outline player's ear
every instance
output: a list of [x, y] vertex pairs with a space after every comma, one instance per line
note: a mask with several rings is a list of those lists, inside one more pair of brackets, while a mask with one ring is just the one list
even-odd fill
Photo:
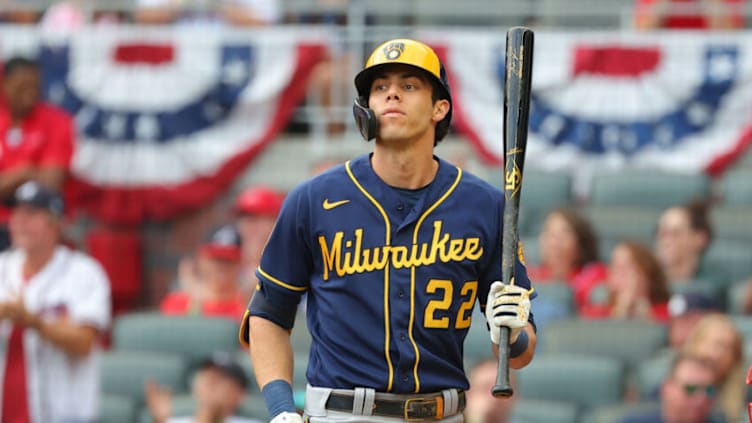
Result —
[[443, 120], [447, 115], [451, 107], [450, 102], [446, 99], [440, 99], [435, 102], [433, 107], [433, 111], [432, 120], [437, 123]]

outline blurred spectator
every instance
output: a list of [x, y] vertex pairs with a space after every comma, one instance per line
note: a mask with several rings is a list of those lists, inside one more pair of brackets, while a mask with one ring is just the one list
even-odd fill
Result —
[[639, 29], [669, 28], [674, 29], [736, 29], [743, 28], [745, 24], [744, 17], [744, 6], [745, 0], [637, 0], [635, 12], [635, 26]]
[[669, 293], [665, 276], [657, 260], [649, 249], [635, 242], [621, 242], [613, 250], [606, 284], [608, 296], [606, 304], [590, 303], [581, 310], [582, 317], [604, 317], [624, 319], [638, 318], [659, 321], [667, 321]]
[[242, 243], [240, 235], [234, 225], [224, 225], [210, 232], [198, 250], [196, 259], [184, 259], [180, 264], [179, 274], [181, 290], [167, 294], [160, 306], [162, 313], [172, 315], [196, 314], [200, 315], [225, 317], [236, 320], [242, 319], [249, 299], [243, 296], [238, 286], [242, 269]]
[[517, 420], [512, 419], [511, 415], [514, 405], [516, 397], [502, 398], [495, 397], [490, 393], [496, 381], [496, 373], [498, 364], [496, 360], [487, 359], [475, 364], [470, 371], [469, 376], [470, 389], [466, 393], [467, 404], [465, 410], [466, 423], [521, 423]]
[[242, 404], [249, 387], [249, 381], [243, 369], [228, 353], [215, 353], [212, 357], [203, 362], [198, 369], [192, 383], [192, 396], [196, 404], [196, 409], [193, 416], [173, 416], [172, 395], [167, 389], [152, 381], [146, 383], [146, 402], [154, 423], [212, 423], [216, 422], [233, 423], [260, 423], [260, 421], [234, 416]]
[[620, 423], [721, 423], [725, 421], [711, 414], [716, 400], [715, 371], [712, 363], [704, 359], [694, 356], [682, 354], [676, 357], [672, 365], [671, 372], [663, 382], [660, 391], [660, 409], [631, 414], [621, 420]]
[[695, 201], [683, 206], [672, 207], [663, 212], [659, 220], [656, 242], [656, 250], [658, 258], [670, 283], [680, 282], [701, 281], [715, 283], [726, 283], [725, 274], [718, 269], [712, 269], [702, 263], [703, 256], [712, 240], [712, 229], [708, 214], [708, 204], [703, 201]]
[[555, 209], [548, 214], [539, 238], [540, 258], [540, 264], [536, 266], [530, 266], [528, 270], [529, 278], [537, 283], [558, 281], [568, 283], [573, 289], [577, 306], [586, 303], [591, 287], [606, 279], [607, 267], [598, 261], [598, 243], [597, 238], [589, 222], [577, 212], [571, 209]]
[[37, 24], [41, 14], [38, 8], [31, 5], [27, 5], [23, 2], [11, 0], [0, 0], [0, 22], [4, 23], [19, 24]]
[[669, 344], [672, 349], [676, 351], [680, 350], [683, 346], [688, 337], [699, 321], [709, 314], [721, 311], [714, 299], [703, 293], [699, 292], [687, 292], [672, 295], [669, 301], [668, 306], [670, 318], [669, 323]]
[[24, 58], [16, 57], [8, 60], [3, 67], [2, 96], [0, 103], [0, 191], [0, 251], [8, 247], [9, 241], [7, 227], [10, 211], [6, 206], [18, 186], [25, 182], [33, 179], [52, 189], [61, 190], [66, 179], [74, 147], [74, 129], [72, 117], [66, 112], [54, 106], [40, 101], [41, 75], [38, 62]]
[[743, 350], [744, 342], [743, 338], [731, 319], [724, 314], [716, 313], [706, 316], [700, 320], [689, 335], [683, 348], [683, 353], [692, 354], [707, 360], [713, 364], [717, 373], [717, 384], [720, 389], [719, 404], [728, 421], [738, 421], [746, 403], [746, 386], [744, 382], [745, 371]]
[[0, 338], [3, 363], [2, 422], [95, 422], [98, 416], [99, 378], [97, 362], [99, 336], [108, 328], [111, 319], [109, 282], [101, 266], [88, 256], [59, 244], [64, 206], [61, 196], [35, 182], [27, 182], [19, 187], [15, 195], [16, 205], [10, 218], [10, 229], [14, 249], [0, 254]]
[[279, 22], [281, 15], [279, 0], [218, 0], [214, 1], [204, 0], [187, 1], [175, 0], [138, 0], [136, 5], [135, 18], [136, 22], [146, 24], [197, 23], [225, 23], [236, 26], [264, 26]]
[[70, 32], [78, 30], [90, 23], [101, 24], [114, 24], [119, 22], [122, 18], [115, 12], [100, 11], [96, 13], [94, 10], [95, 4], [94, 0], [63, 0], [57, 2], [48, 8], [41, 17], [40, 24], [41, 28], [46, 31], [63, 32]]
[[242, 191], [236, 199], [233, 209], [238, 230], [242, 239], [243, 251], [243, 263], [244, 271], [241, 289], [245, 291], [248, 299], [252, 293], [256, 283], [255, 272], [260, 263], [261, 256], [263, 249], [276, 221], [277, 216], [284, 200], [284, 194], [264, 186], [254, 186]]

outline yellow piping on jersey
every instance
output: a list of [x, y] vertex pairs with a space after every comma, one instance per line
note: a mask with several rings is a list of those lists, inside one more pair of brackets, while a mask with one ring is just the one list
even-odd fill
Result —
[[[392, 389], [394, 373], [393, 366], [389, 352], [390, 340], [390, 331], [389, 304], [388, 300], [389, 296], [389, 264], [384, 269], [384, 305], [385, 337], [385, 347], [384, 351], [389, 373], [388, 378], [388, 382], [386, 392], [390, 392]], [[347, 174], [356, 186], [371, 203], [375, 206], [382, 216], [384, 220], [386, 229], [385, 242], [385, 246], [389, 246], [391, 242], [391, 233], [390, 222], [384, 208], [378, 203], [374, 197], [367, 192], [354, 176], [350, 167], [350, 161], [346, 161], [345, 166]]]
[[242, 319], [240, 328], [239, 329], [239, 341], [241, 345], [247, 348], [249, 347], [249, 335], [248, 331], [249, 327], [249, 322], [250, 314], [249, 310], [245, 310], [244, 315]]
[[300, 287], [296, 286], [283, 282], [276, 278], [275, 278], [267, 273], [259, 266], [257, 270], [261, 274], [272, 282], [281, 286], [287, 289], [300, 292], [308, 290], [306, 287]]
[[[415, 295], [415, 267], [411, 267], [411, 294], [410, 313], [408, 334], [416, 355], [413, 373], [415, 380], [415, 393], [420, 393], [420, 381], [418, 375], [418, 367], [420, 359], [420, 355], [418, 347], [413, 335]], [[422, 224], [429, 214], [435, 210], [456, 188], [460, 181], [462, 176], [462, 170], [457, 166], [457, 175], [455, 180], [446, 192], [428, 209], [421, 215], [416, 224], [413, 236], [413, 244], [417, 244], [419, 231]]]

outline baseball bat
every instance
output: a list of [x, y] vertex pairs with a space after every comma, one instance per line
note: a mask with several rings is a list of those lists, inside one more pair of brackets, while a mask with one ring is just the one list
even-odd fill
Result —
[[[531, 29], [524, 27], [513, 27], [508, 30], [506, 37], [505, 63], [506, 67], [504, 93], [504, 130], [503, 137], [505, 157], [504, 162], [504, 190], [505, 202], [503, 214], [502, 257], [502, 283], [509, 284], [513, 282], [516, 258], [518, 253], [518, 245], [517, 232], [520, 196], [527, 139], [531, 85], [534, 34]], [[509, 374], [510, 347], [509, 342], [510, 331], [508, 327], [501, 327], [500, 332], [498, 369], [495, 386], [491, 389], [494, 397], [508, 397], [513, 395], [513, 389], [510, 383]]]

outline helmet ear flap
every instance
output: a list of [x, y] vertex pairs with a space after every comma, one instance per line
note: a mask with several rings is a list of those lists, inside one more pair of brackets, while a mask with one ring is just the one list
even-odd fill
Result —
[[366, 106], [368, 102], [366, 97], [357, 97], [353, 104], [353, 114], [359, 131], [366, 141], [370, 141], [376, 137], [378, 130], [378, 121], [375, 114], [371, 109]]

